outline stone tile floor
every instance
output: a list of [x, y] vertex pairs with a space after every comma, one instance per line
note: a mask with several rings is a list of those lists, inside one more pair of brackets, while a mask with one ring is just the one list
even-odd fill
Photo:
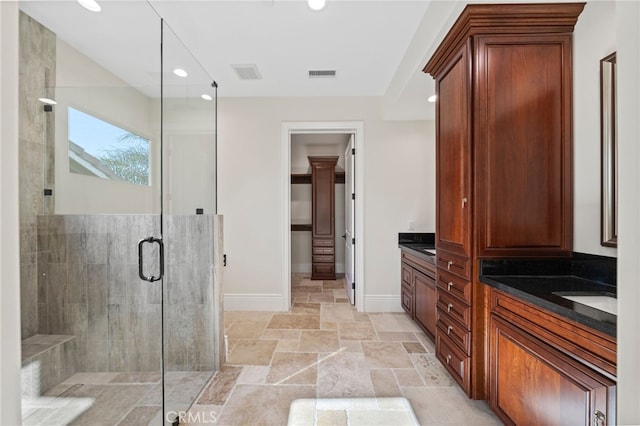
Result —
[[185, 418], [185, 423], [192, 425], [287, 425], [290, 404], [297, 398], [403, 397], [409, 400], [420, 425], [497, 425], [501, 424], [485, 403], [468, 399], [435, 357], [434, 345], [405, 313], [359, 313], [348, 302], [343, 281], [312, 281], [302, 274], [294, 274], [292, 281], [292, 307], [289, 313], [263, 312], [225, 312], [225, 323], [228, 340], [228, 358], [224, 368], [211, 379]]

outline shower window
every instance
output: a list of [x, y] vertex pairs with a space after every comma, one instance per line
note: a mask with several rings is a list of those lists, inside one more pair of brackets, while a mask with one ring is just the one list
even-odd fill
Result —
[[150, 185], [150, 174], [149, 160], [150, 142], [147, 138], [119, 127], [76, 109], [68, 107], [69, 162], [69, 171], [73, 173], [97, 177], [105, 179], [127, 182], [140, 185]]

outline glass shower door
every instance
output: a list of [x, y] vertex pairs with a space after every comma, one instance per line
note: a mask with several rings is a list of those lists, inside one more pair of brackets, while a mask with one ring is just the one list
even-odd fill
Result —
[[214, 240], [220, 237], [216, 215], [216, 116], [217, 88], [212, 78], [192, 55], [165, 20], [163, 30], [162, 76], [163, 80], [162, 113], [163, 166], [162, 171], [163, 193], [163, 236], [166, 246], [164, 317], [165, 419], [168, 425], [177, 418], [185, 422], [201, 424], [214, 422], [219, 414], [202, 406], [211, 404], [205, 397], [199, 398], [200, 393], [220, 364], [222, 325], [220, 304], [222, 295], [218, 283], [214, 283], [216, 249]]

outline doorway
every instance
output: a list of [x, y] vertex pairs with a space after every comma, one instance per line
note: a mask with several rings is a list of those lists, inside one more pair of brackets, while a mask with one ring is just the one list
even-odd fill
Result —
[[[365, 310], [364, 302], [363, 233], [363, 212], [362, 181], [364, 173], [360, 160], [363, 153], [363, 126], [361, 122], [313, 123], [283, 123], [283, 159], [285, 166], [283, 181], [285, 199], [284, 216], [284, 233], [283, 280], [284, 310], [289, 310], [291, 303], [291, 280], [292, 272], [303, 272], [311, 269], [311, 246], [310, 227], [303, 218], [311, 216], [310, 185], [292, 185], [292, 174], [299, 175], [310, 173], [307, 156], [318, 155], [338, 155], [337, 176], [343, 175], [336, 186], [336, 273], [348, 282], [345, 286], [351, 302], [360, 312]], [[300, 248], [305, 247], [304, 253]]]

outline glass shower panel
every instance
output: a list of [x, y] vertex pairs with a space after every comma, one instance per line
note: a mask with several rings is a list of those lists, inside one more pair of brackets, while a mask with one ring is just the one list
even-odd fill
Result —
[[21, 3], [20, 30], [20, 167], [22, 358], [23, 424], [163, 424], [162, 336], [163, 283], [155, 280], [161, 275], [161, 245], [154, 240], [139, 247], [139, 241], [151, 237], [162, 240], [161, 61], [161, 19], [145, 1], [101, 2], [101, 13], [90, 12], [74, 1], [31, 1]]
[[163, 31], [163, 95], [162, 99], [163, 121], [163, 236], [166, 244], [164, 338], [165, 368], [165, 420], [169, 425], [177, 417], [184, 421], [195, 423], [211, 423], [219, 414], [209, 410], [188, 410], [193, 405], [212, 405], [211, 401], [197, 398], [220, 364], [222, 325], [221, 295], [219, 286], [214, 285], [215, 239], [222, 237], [217, 227], [216, 206], [216, 85], [165, 20]]

